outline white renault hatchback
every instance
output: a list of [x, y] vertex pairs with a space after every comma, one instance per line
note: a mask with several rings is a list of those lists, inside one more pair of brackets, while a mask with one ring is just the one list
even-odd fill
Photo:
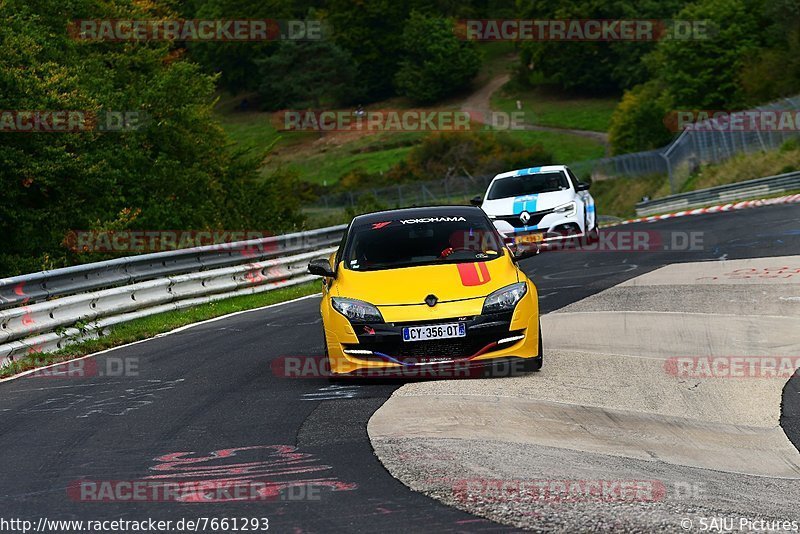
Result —
[[588, 191], [590, 185], [579, 181], [568, 167], [563, 165], [553, 165], [510, 171], [496, 175], [489, 185], [485, 194], [472, 199], [472, 203], [481, 207], [494, 222], [497, 229], [507, 237], [513, 237], [516, 244], [536, 244], [542, 247], [561, 240], [578, 237], [594, 241], [598, 235], [597, 219], [594, 200]]

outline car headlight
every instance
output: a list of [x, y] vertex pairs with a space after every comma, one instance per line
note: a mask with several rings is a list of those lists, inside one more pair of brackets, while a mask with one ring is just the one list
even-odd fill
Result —
[[496, 291], [487, 296], [483, 308], [483, 314], [512, 310], [527, 292], [527, 286], [524, 282], [510, 285]]
[[354, 299], [332, 297], [332, 305], [337, 311], [352, 321], [359, 322], [383, 322], [383, 319], [378, 309], [373, 305], [366, 302]]
[[570, 215], [576, 212], [576, 202], [572, 201], [568, 203], [555, 209], [554, 212], [559, 214], [566, 215]]

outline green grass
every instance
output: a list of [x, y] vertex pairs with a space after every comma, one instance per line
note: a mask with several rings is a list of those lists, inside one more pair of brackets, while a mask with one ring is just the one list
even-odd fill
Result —
[[334, 184], [344, 175], [354, 170], [359, 169], [371, 174], [375, 174], [386, 171], [394, 165], [405, 159], [412, 147], [420, 142], [428, 134], [416, 132], [387, 132], [379, 134], [362, 135], [342, 143], [336, 138], [336, 134], [329, 134], [321, 138], [317, 136], [315, 147], [300, 147], [296, 150], [286, 150], [268, 159], [265, 171], [281, 166], [298, 171], [302, 179], [311, 182], [330, 185]]
[[567, 96], [549, 86], [540, 86], [530, 89], [517, 89], [513, 80], [494, 94], [491, 101], [493, 109], [509, 113], [517, 111], [516, 101], [520, 99], [526, 121], [531, 124], [554, 127], [606, 132], [609, 127], [611, 116], [617, 104], [617, 98], [591, 98]]
[[343, 175], [356, 169], [361, 169], [369, 173], [383, 172], [405, 158], [412, 145], [418, 143], [424, 134], [412, 132], [404, 132], [364, 135], [340, 144], [331, 142], [337, 134], [327, 134], [321, 138], [316, 132], [279, 132], [271, 121], [271, 114], [263, 112], [231, 112], [218, 114], [222, 126], [236, 146], [245, 149], [270, 149], [263, 171], [266, 174], [280, 167], [293, 169], [299, 172], [301, 178], [309, 182], [333, 184]]
[[233, 142], [244, 148], [264, 148], [272, 144], [283, 137], [270, 122], [269, 117], [270, 114], [264, 113], [238, 113], [236, 114], [219, 116], [222, 126]]
[[24, 371], [55, 363], [67, 361], [92, 353], [140, 340], [149, 338], [185, 325], [244, 310], [256, 308], [320, 292], [320, 283], [311, 282], [256, 294], [235, 297], [204, 304], [181, 310], [162, 313], [138, 319], [112, 327], [108, 335], [99, 338], [79, 342], [55, 352], [32, 354], [0, 368], [0, 378], [5, 378]]
[[344, 175], [359, 168], [370, 174], [384, 172], [405, 158], [412, 146], [420, 142], [427, 133], [421, 132], [388, 132], [373, 134], [328, 133], [322, 136], [315, 132], [281, 132], [277, 130], [270, 113], [254, 111], [243, 112], [234, 110], [230, 105], [221, 105], [217, 110], [217, 115], [223, 128], [235, 145], [243, 149], [254, 149], [267, 150], [268, 154], [263, 169], [265, 175], [280, 167], [296, 170], [302, 179], [309, 182], [332, 185]]
[[739, 154], [724, 162], [713, 165], [704, 165], [681, 185], [680, 192], [684, 192], [738, 182], [800, 170], [800, 141], [788, 141], [779, 149], [748, 154]]
[[242, 148], [265, 149], [272, 148], [276, 146], [287, 146], [298, 145], [316, 138], [317, 134], [310, 132], [279, 132], [271, 120], [271, 113], [250, 111], [246, 112], [231, 111], [233, 112], [223, 114], [218, 112], [217, 116], [223, 128], [235, 144]]
[[552, 153], [556, 163], [566, 163], [591, 159], [601, 158], [605, 156], [605, 148], [603, 144], [593, 139], [574, 135], [551, 132], [523, 130], [514, 130], [509, 133], [527, 144], [541, 143], [545, 149]]
[[661, 175], [650, 176], [634, 178], [622, 177], [614, 179], [593, 182], [590, 191], [596, 203], [598, 215], [605, 215], [626, 218], [635, 216], [635, 204], [642, 200], [643, 195], [654, 198], [666, 188], [668, 194], [668, 183], [665, 176]]
[[287, 166], [299, 170], [304, 180], [331, 185], [338, 181], [341, 176], [357, 169], [373, 174], [386, 171], [394, 165], [403, 160], [411, 149], [410, 147], [402, 147], [379, 151], [355, 154], [343, 154], [339, 153], [318, 155], [303, 159], [294, 161]]

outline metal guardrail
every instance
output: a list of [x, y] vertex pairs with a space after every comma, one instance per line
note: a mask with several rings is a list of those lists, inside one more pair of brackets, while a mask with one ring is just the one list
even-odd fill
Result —
[[346, 224], [332, 227], [259, 239], [146, 254], [22, 275], [0, 280], [0, 310], [22, 304], [28, 304], [49, 298], [68, 295], [100, 288], [117, 286], [154, 278], [260, 261], [297, 252], [303, 252], [337, 244], [341, 237]]
[[655, 214], [691, 208], [695, 208], [711, 204], [727, 202], [760, 196], [778, 194], [788, 191], [800, 189], [800, 172], [789, 173], [725, 185], [684, 193], [672, 195], [655, 200], [637, 203], [636, 208], [637, 216], [647, 216]]
[[191, 248], [122, 258], [8, 278], [0, 280], [0, 366], [28, 353], [55, 351], [72, 342], [102, 335], [111, 325], [154, 314], [233, 296], [256, 293], [313, 280], [305, 268], [311, 259], [327, 256], [335, 250], [347, 225], [332, 227], [262, 239]]

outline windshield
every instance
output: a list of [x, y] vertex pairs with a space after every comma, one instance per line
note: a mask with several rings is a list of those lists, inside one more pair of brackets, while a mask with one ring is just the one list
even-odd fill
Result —
[[347, 269], [362, 271], [424, 265], [465, 262], [487, 261], [502, 255], [502, 243], [494, 228], [484, 216], [460, 216], [460, 215], [391, 220], [355, 224], [350, 232], [343, 259]]
[[569, 185], [566, 177], [562, 171], [556, 171], [520, 176], [515, 176], [499, 179], [494, 182], [491, 187], [488, 194], [487, 199], [492, 200], [504, 198], [558, 191], [569, 189]]

